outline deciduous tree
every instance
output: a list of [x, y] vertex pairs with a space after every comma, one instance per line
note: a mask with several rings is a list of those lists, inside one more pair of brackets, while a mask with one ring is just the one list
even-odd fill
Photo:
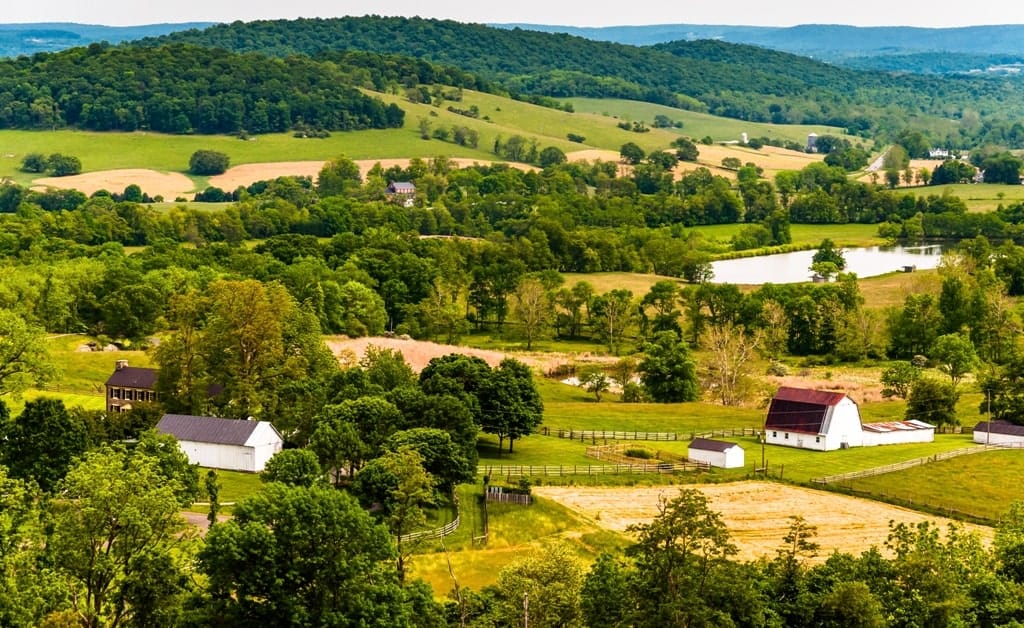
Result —
[[693, 401], [699, 397], [699, 390], [697, 381], [696, 366], [690, 356], [688, 347], [675, 333], [666, 331], [657, 333], [651, 342], [644, 344], [644, 357], [638, 366], [642, 383], [649, 397], [655, 402], [666, 403]]

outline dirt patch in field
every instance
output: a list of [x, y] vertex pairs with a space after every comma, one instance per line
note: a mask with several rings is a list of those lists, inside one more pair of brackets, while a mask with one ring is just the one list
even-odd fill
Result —
[[172, 172], [162, 172], [146, 169], [122, 169], [87, 173], [63, 177], [46, 177], [33, 180], [35, 186], [63, 189], [75, 189], [89, 196], [100, 189], [115, 193], [121, 193], [129, 185], [134, 184], [139, 186], [143, 192], [153, 197], [159, 195], [170, 201], [180, 196], [190, 195], [194, 188], [193, 182], [184, 174]]
[[571, 356], [555, 353], [506, 352], [466, 347], [423, 341], [384, 337], [354, 338], [332, 337], [326, 339], [326, 343], [335, 355], [344, 360], [347, 354], [359, 360], [364, 355], [368, 346], [372, 346], [400, 351], [411, 368], [417, 372], [421, 371], [431, 359], [455, 353], [465, 355], [479, 357], [493, 367], [498, 365], [505, 357], [512, 357], [544, 373], [548, 372], [556, 366], [570, 361], [591, 359], [589, 355], [577, 355]]
[[[816, 561], [823, 561], [834, 551], [858, 554], [874, 546], [882, 548], [888, 534], [890, 521], [915, 524], [925, 520], [934, 522], [944, 530], [949, 520], [878, 502], [822, 491], [767, 482], [752, 481], [713, 485], [696, 485], [708, 498], [712, 509], [721, 513], [743, 560], [753, 560], [762, 556], [773, 556], [788, 531], [791, 515], [800, 515], [817, 528], [816, 542], [821, 546]], [[648, 523], [656, 516], [660, 496], [672, 499], [678, 489], [673, 487], [596, 488], [539, 486], [532, 489], [535, 495], [556, 501], [582, 514], [605, 528], [622, 532], [630, 525]], [[986, 543], [991, 541], [993, 530], [981, 526], [967, 525], [967, 529], [978, 532]]]
[[619, 162], [621, 157], [620, 153], [612, 150], [594, 149], [583, 150], [566, 153], [566, 156], [569, 162], [584, 161], [588, 161]]

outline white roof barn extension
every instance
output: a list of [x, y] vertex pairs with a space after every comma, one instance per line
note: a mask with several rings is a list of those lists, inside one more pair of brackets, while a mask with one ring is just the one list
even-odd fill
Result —
[[271, 423], [263, 421], [241, 420], [185, 415], [167, 414], [162, 417], [156, 427], [158, 432], [172, 435], [178, 440], [180, 448], [188, 457], [191, 464], [217, 469], [258, 472], [263, 470], [268, 460], [282, 448], [283, 438]]

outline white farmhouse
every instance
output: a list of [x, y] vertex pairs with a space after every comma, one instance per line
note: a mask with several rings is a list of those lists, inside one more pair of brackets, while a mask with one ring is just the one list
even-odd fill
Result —
[[1007, 421], [984, 421], [978, 423], [973, 430], [973, 442], [981, 444], [1004, 445], [1024, 446], [1024, 426], [1014, 424]]
[[823, 451], [862, 446], [863, 435], [858, 406], [849, 396], [841, 392], [822, 391], [782, 386], [771, 401], [765, 425], [766, 443]]
[[156, 427], [158, 432], [172, 435], [178, 440], [180, 448], [187, 456], [191, 464], [217, 469], [256, 472], [262, 472], [268, 460], [282, 448], [283, 440], [280, 434], [271, 423], [263, 421], [241, 420], [185, 415], [166, 414], [162, 417]]
[[745, 452], [738, 444], [697, 437], [689, 444], [687, 457], [690, 461], [704, 462], [713, 467], [722, 468], [742, 468], [745, 464]]

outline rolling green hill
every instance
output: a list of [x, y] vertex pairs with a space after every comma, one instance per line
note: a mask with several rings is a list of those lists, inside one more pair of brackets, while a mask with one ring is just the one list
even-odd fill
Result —
[[[177, 33], [144, 42], [151, 45], [173, 41], [284, 56], [298, 53], [330, 57], [338, 51], [362, 50], [412, 56], [433, 63], [458, 67], [515, 94], [539, 94], [558, 98], [575, 97], [624, 98], [658, 103], [754, 121], [825, 124], [867, 132], [896, 132], [905, 127], [927, 128], [939, 138], [958, 145], [983, 139], [1024, 114], [1024, 82], [993, 78], [908, 76], [848, 70], [794, 55], [755, 47], [708, 41], [678, 41], [650, 48], [595, 41], [569, 35], [415, 18], [373, 17], [239, 23]], [[985, 111], [989, 119], [986, 127], [966, 127], [958, 123], [964, 110]]]

